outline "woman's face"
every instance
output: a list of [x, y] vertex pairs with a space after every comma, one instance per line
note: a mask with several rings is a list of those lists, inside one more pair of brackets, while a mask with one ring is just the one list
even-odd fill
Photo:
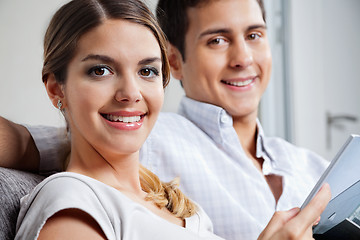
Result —
[[161, 109], [163, 101], [162, 70], [161, 51], [158, 43], [152, 32], [144, 26], [124, 20], [105, 20], [103, 24], [82, 36], [79, 40], [74, 57], [69, 64], [66, 83], [63, 89], [67, 120], [69, 124], [73, 141], [89, 144], [98, 152], [103, 155], [124, 155], [133, 153], [138, 151], [150, 132]]

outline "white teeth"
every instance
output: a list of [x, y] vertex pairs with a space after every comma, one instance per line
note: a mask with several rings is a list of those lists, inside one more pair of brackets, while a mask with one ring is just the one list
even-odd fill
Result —
[[140, 121], [141, 117], [139, 116], [132, 116], [128, 117], [124, 116], [116, 116], [108, 114], [104, 116], [107, 117], [105, 118], [111, 121], [121, 122], [128, 123], [136, 122]]
[[230, 85], [236, 86], [240, 87], [248, 85], [254, 80], [252, 79], [248, 79], [250, 80], [235, 82], [224, 82]]

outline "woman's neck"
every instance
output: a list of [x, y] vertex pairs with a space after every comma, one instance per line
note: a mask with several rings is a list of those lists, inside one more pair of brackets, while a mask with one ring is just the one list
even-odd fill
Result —
[[67, 171], [83, 174], [98, 180], [118, 190], [132, 200], [142, 205], [154, 213], [168, 221], [181, 226], [185, 224], [183, 220], [174, 216], [166, 207], [161, 209], [155, 205], [153, 201], [148, 201], [146, 197], [147, 193], [142, 190], [139, 175], [140, 166], [139, 159], [139, 151], [132, 154], [124, 155], [104, 155], [100, 152], [107, 152], [95, 148], [82, 139], [83, 140], [74, 140], [72, 135], [72, 149], [70, 157], [70, 161], [68, 166]]
[[107, 151], [101, 151], [101, 149], [97, 149], [82, 138], [77, 138], [76, 136], [72, 136], [70, 157], [69, 164], [66, 170], [67, 171], [79, 173], [96, 179], [125, 193], [127, 192], [133, 194], [143, 194], [140, 183], [139, 176], [139, 152], [121, 155], [119, 154], [102, 154]]

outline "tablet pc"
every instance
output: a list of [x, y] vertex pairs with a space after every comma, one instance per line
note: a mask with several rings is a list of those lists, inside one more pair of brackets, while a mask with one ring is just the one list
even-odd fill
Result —
[[[310, 201], [318, 191], [325, 181], [330, 185], [332, 197], [329, 203], [324, 211], [321, 215], [321, 219], [319, 223], [313, 230], [314, 234], [322, 234], [359, 211], [360, 201], [360, 135], [350, 135], [350, 136], [332, 161], [319, 180], [303, 204], [301, 208], [304, 208]], [[354, 221], [354, 222], [356, 226], [356, 221]]]

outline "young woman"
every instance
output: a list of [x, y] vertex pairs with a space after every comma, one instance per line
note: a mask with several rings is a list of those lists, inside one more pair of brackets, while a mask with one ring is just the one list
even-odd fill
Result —
[[153, 174], [138, 164], [139, 150], [154, 125], [163, 102], [163, 89], [169, 81], [169, 68], [165, 51], [165, 38], [150, 12], [142, 2], [110, 0], [103, 1], [85, 0], [75, 0], [63, 6], [54, 16], [45, 35], [44, 52], [43, 81], [52, 103], [63, 112], [70, 130], [72, 150], [66, 172], [54, 175], [44, 181], [23, 202], [18, 224], [17, 239], [50, 238], [71, 238], [144, 239], [152, 235], [156, 238], [168, 238], [173, 235], [180, 239], [195, 238], [199, 235], [211, 234], [211, 225], [208, 218], [188, 199], [178, 190], [176, 182], [163, 183]]
[[[45, 36], [44, 51], [43, 81], [51, 101], [65, 116], [71, 137], [71, 152], [66, 172], [55, 174], [44, 180], [27, 196], [23, 199], [18, 221], [16, 239], [221, 239], [212, 233], [212, 223], [201, 208], [189, 200], [177, 187], [177, 182], [163, 183], [152, 173], [139, 164], [139, 150], [153, 127], [161, 108], [163, 100], [163, 89], [169, 81], [169, 67], [166, 54], [166, 40], [151, 13], [140, 0], [73, 0], [58, 10], [51, 21]], [[270, 239], [284, 224], [280, 221], [273, 221], [263, 235], [263, 239]], [[291, 217], [298, 212], [293, 211], [287, 214]]]

